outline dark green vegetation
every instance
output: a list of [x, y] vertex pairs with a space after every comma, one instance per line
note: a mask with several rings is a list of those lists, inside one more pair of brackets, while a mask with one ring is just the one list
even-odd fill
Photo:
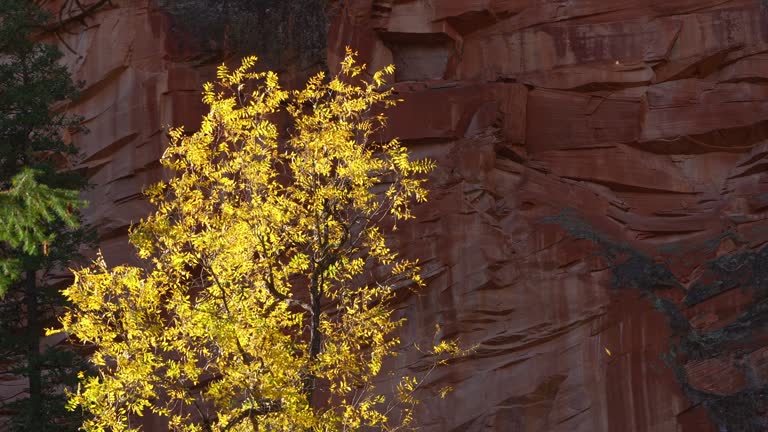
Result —
[[3, 373], [28, 379], [28, 390], [0, 402], [3, 411], [12, 414], [10, 430], [36, 432], [77, 430], [80, 424], [79, 414], [66, 412], [62, 386], [75, 382], [77, 372], [83, 370], [84, 364], [73, 352], [56, 348], [40, 349], [45, 326], [51, 326], [64, 301], [59, 292], [66, 279], [54, 282], [70, 262], [78, 257], [78, 250], [88, 237], [86, 230], [79, 228], [79, 209], [83, 204], [77, 197], [86, 186], [86, 179], [70, 169], [77, 154], [76, 147], [62, 139], [62, 132], [80, 133], [79, 119], [63, 114], [63, 105], [77, 95], [78, 88], [65, 68], [57, 63], [62, 54], [55, 47], [33, 41], [36, 34], [50, 19], [30, 0], [0, 0], [0, 295], [0, 356]]
[[259, 53], [259, 63], [262, 68], [279, 72], [287, 65], [296, 65], [298, 70], [305, 70], [319, 64], [325, 65], [327, 22], [328, 0], [154, 0], [155, 4], [170, 17], [172, 30], [184, 36], [176, 38], [189, 46], [178, 47], [181, 51], [199, 53], [193, 60], [201, 63], [219, 63], [234, 54]]
[[[596, 254], [605, 260], [612, 270], [612, 288], [617, 289], [637, 289], [666, 316], [671, 330], [670, 351], [664, 357], [691, 402], [704, 407], [715, 424], [727, 431], [760, 432], [768, 430], [765, 414], [768, 410], [768, 387], [758, 379], [747, 375], [747, 385], [743, 390], [729, 395], [714, 394], [694, 387], [688, 383], [684, 367], [687, 362], [732, 356], [735, 367], [746, 369], [746, 358], [751, 346], [761, 346], [760, 336], [766, 337], [765, 331], [768, 327], [768, 245], [757, 250], [737, 251], [704, 263], [703, 272], [686, 292], [681, 305], [656, 294], [662, 289], [685, 289], [667, 265], [625, 243], [617, 241], [600, 232], [579, 216], [574, 209], [566, 209], [558, 214], [544, 219], [543, 223], [560, 225], [572, 238], [590, 241], [597, 246]], [[683, 310], [726, 291], [735, 289], [752, 290], [753, 302], [732, 322], [717, 330], [705, 332], [693, 328], [683, 314]], [[726, 232], [719, 237], [696, 246], [687, 252], [713, 250], [724, 238], [730, 238], [738, 243], [746, 244], [734, 232]]]

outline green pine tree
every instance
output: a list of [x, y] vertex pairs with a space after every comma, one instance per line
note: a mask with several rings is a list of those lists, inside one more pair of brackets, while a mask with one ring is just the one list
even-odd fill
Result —
[[52, 282], [51, 274], [61, 270], [78, 257], [78, 250], [88, 239], [87, 231], [79, 226], [79, 210], [83, 204], [77, 197], [86, 185], [85, 179], [70, 168], [78, 152], [76, 148], [62, 139], [62, 131], [81, 131], [79, 119], [65, 114], [62, 105], [76, 96], [78, 88], [65, 67], [59, 64], [61, 54], [56, 47], [37, 42], [34, 37], [48, 21], [49, 17], [31, 0], [0, 0], [0, 297], [0, 358], [4, 373], [27, 378], [30, 390], [20, 395], [11, 395], [0, 402], [3, 412], [14, 413], [8, 425], [13, 432], [76, 431], [81, 423], [77, 413], [66, 413], [62, 387], [76, 381], [77, 374], [85, 364], [75, 352], [54, 347], [42, 350], [40, 346], [45, 326], [53, 326], [64, 301], [59, 292], [61, 285]]

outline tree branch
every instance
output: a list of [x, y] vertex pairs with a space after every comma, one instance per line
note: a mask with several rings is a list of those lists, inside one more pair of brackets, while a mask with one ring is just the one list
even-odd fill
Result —
[[282, 404], [280, 400], [266, 399], [261, 399], [258, 403], [260, 407], [256, 408], [251, 407], [245, 410], [232, 419], [223, 427], [222, 432], [226, 432], [231, 428], [246, 419], [251, 419], [271, 413], [282, 411]]
[[[275, 286], [274, 279], [273, 270], [270, 263], [268, 266], [268, 278], [265, 282], [265, 284], [269, 293], [280, 300], [286, 302], [290, 305], [294, 306], [298, 306], [310, 313], [314, 313], [310, 305], [306, 303], [299, 300], [294, 299], [278, 291]], [[263, 250], [266, 252], [266, 245], [263, 238], [259, 237], [260, 242]]]
[[[57, 22], [51, 23], [42, 27], [43, 32], [57, 32], [64, 28], [73, 22], [78, 21], [84, 24], [84, 19], [103, 6], [108, 4], [112, 6], [111, 0], [99, 0], [92, 4], [88, 5], [83, 5], [77, 0], [67, 0], [62, 5], [59, 11], [59, 17]], [[80, 10], [77, 14], [64, 17], [64, 11], [69, 5], [69, 9], [71, 12], [73, 1], [74, 1]]]

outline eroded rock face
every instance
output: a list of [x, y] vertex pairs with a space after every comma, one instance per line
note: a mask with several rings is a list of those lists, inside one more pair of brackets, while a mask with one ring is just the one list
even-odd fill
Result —
[[[761, 0], [391, 0], [299, 1], [117, 0], [66, 39], [79, 55], [67, 56], [77, 78], [88, 82], [83, 99], [71, 109], [86, 118], [91, 134], [74, 138], [85, 154], [82, 166], [97, 186], [87, 194], [89, 219], [99, 228], [106, 260], [117, 264], [130, 258], [125, 236], [128, 225], [149, 212], [140, 190], [165, 175], [156, 162], [164, 149], [164, 126], [184, 124], [193, 130], [202, 112], [198, 90], [219, 61], [252, 51], [296, 82], [314, 68], [337, 64], [347, 44], [357, 50], [373, 70], [395, 62], [401, 106], [390, 114], [390, 135], [401, 137], [416, 154], [438, 160], [430, 203], [418, 209], [418, 221], [400, 228], [396, 241], [408, 256], [421, 258], [429, 284], [426, 290], [403, 299], [401, 314], [409, 320], [401, 339], [423, 345], [433, 342], [435, 324], [440, 324], [441, 336], [477, 346], [475, 353], [429, 375], [418, 417], [425, 430], [706, 432], [768, 431], [768, 224], [764, 221], [768, 203], [768, 7]], [[418, 372], [424, 360], [417, 350], [408, 348], [389, 366], [397, 372]], [[445, 384], [455, 388], [444, 400], [429, 395]]]
[[74, 137], [84, 156], [81, 166], [96, 187], [84, 196], [91, 203], [86, 217], [101, 232], [101, 247], [109, 260], [124, 261], [131, 255], [126, 243], [127, 227], [148, 213], [149, 209], [142, 196], [142, 189], [165, 176], [158, 162], [163, 151], [168, 127], [184, 125], [189, 131], [196, 128], [204, 111], [200, 93], [203, 83], [215, 79], [215, 68], [222, 62], [236, 63], [241, 55], [254, 53], [268, 67], [279, 70], [289, 84], [301, 81], [324, 65], [326, 20], [323, 0], [304, 0], [293, 2], [270, 0], [251, 1], [183, 0], [118, 0], [85, 19], [85, 25], [74, 23], [60, 34], [74, 52], [65, 50], [66, 60], [76, 79], [86, 83], [81, 99], [69, 110], [83, 117], [90, 133]]
[[[456, 390], [444, 400], [428, 400], [419, 415], [429, 430], [598, 431], [768, 431], [766, 363], [768, 296], [765, 157], [768, 150], [768, 10], [762, 1], [596, 1], [456, 0], [351, 1], [334, 20], [329, 37], [329, 59], [337, 58], [344, 44], [356, 46], [373, 66], [396, 63], [402, 107], [392, 113], [390, 134], [404, 138], [415, 152], [439, 160], [431, 202], [420, 211], [421, 220], [399, 237], [401, 247], [424, 260], [430, 289], [404, 303], [403, 314], [410, 320], [406, 338], [427, 344], [436, 322], [445, 334], [479, 346], [474, 355], [429, 378], [429, 386], [452, 385]], [[406, 370], [420, 359], [415, 351], [399, 357], [395, 367]]]

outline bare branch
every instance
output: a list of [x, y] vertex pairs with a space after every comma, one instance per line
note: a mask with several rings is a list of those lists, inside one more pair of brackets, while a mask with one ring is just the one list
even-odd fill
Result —
[[[43, 27], [44, 32], [58, 32], [62, 30], [70, 24], [77, 21], [84, 25], [84, 19], [91, 15], [100, 8], [106, 5], [113, 6], [110, 0], [97, 0], [96, 2], [89, 5], [83, 5], [77, 0], [66, 0], [60, 9], [58, 20]], [[74, 10], [76, 5], [77, 13], [72, 14], [73, 8]], [[65, 15], [65, 8], [70, 13]]]
[[[54, 33], [58, 39], [67, 50], [76, 55], [77, 53], [70, 44], [65, 41], [61, 34], [69, 25], [75, 22], [79, 22], [84, 27], [88, 27], [85, 19], [93, 14], [106, 5], [113, 6], [112, 0], [98, 0], [90, 4], [84, 4], [79, 0], [65, 0], [59, 9], [56, 19], [40, 27], [42, 34]], [[41, 8], [45, 9], [50, 0], [35, 0], [35, 3]]]

